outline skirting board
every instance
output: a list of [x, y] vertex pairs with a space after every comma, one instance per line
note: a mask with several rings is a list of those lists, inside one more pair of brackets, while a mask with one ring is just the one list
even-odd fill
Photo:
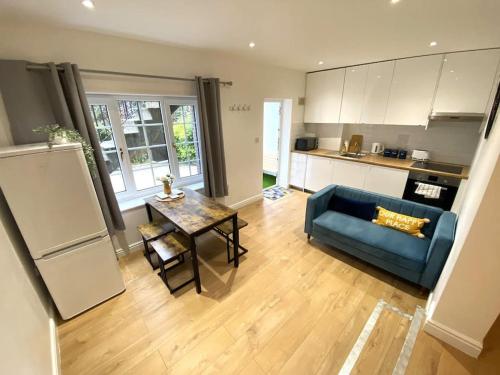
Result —
[[454, 330], [446, 326], [431, 319], [427, 319], [423, 327], [424, 331], [437, 338], [454, 347], [468, 355], [474, 358], [478, 358], [483, 348], [482, 343], [477, 341]]
[[229, 206], [230, 208], [234, 209], [238, 209], [248, 205], [254, 203], [263, 199], [263, 195], [264, 194], [260, 193], [256, 195], [236, 203]]
[[115, 252], [119, 258], [120, 257], [121, 257], [133, 252], [140, 250], [142, 251], [144, 248], [143, 242], [142, 241], [138, 241], [129, 245], [129, 249], [128, 251], [122, 248], [117, 249]]

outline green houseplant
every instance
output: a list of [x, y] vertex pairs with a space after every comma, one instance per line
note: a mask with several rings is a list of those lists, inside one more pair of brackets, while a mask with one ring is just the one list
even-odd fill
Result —
[[81, 143], [86, 162], [92, 177], [95, 177], [97, 174], [97, 168], [93, 153], [93, 149], [86, 141], [81, 135], [78, 131], [61, 127], [59, 124], [52, 124], [48, 125], [42, 126], [33, 129], [33, 132], [41, 134], [48, 134], [48, 144], [50, 148], [52, 145], [56, 144], [73, 143], [71, 142]]

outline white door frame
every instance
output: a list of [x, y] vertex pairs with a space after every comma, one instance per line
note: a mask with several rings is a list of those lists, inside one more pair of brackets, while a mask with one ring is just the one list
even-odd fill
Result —
[[[269, 102], [278, 102], [281, 104], [280, 111], [279, 140], [278, 145], [278, 170], [276, 178], [276, 185], [284, 187], [288, 187], [291, 143], [292, 112], [293, 100], [284, 98], [265, 98], [263, 102], [263, 109], [264, 107], [264, 103]], [[264, 120], [262, 134], [264, 137]], [[262, 146], [262, 158], [263, 156], [263, 144]]]

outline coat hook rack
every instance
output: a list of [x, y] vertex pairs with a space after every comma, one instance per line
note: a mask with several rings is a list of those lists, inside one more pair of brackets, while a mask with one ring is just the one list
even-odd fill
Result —
[[249, 111], [251, 110], [251, 106], [247, 104], [234, 104], [229, 106], [229, 111]]

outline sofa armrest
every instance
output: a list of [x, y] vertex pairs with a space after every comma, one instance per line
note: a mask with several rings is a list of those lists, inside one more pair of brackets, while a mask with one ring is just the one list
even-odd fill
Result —
[[329, 202], [335, 191], [337, 185], [330, 185], [315, 193], [308, 197], [306, 211], [304, 232], [308, 234], [312, 234], [313, 220], [315, 219], [327, 210]]
[[427, 263], [421, 278], [421, 285], [431, 289], [434, 287], [440, 275], [448, 256], [454, 241], [457, 218], [456, 214], [446, 211], [440, 216], [432, 238], [427, 256]]

